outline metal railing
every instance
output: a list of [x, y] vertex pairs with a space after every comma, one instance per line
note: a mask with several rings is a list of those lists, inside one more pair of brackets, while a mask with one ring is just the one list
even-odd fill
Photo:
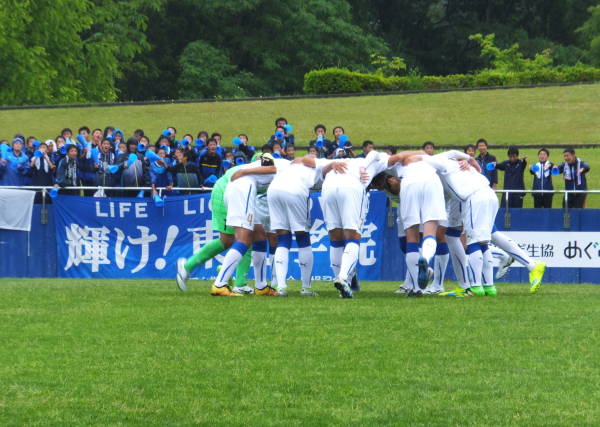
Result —
[[[42, 199], [41, 222], [45, 226], [48, 222], [48, 213], [46, 207], [46, 196], [49, 195], [49, 191], [55, 188], [54, 186], [2, 186], [0, 189], [14, 189], [41, 192], [42, 194]], [[59, 190], [91, 190], [102, 191], [103, 194], [105, 190], [134, 191], [152, 191], [153, 187], [114, 187], [92, 186], [75, 186], [71, 187], [59, 187]], [[170, 190], [166, 190], [166, 187], [155, 187], [154, 190], [156, 190], [162, 199], [162, 191], [174, 191], [207, 192], [212, 192], [212, 188], [208, 187], [187, 188], [181, 187], [174, 187]]]
[[509, 209], [509, 194], [513, 193], [520, 194], [525, 194], [529, 193], [534, 194], [565, 194], [564, 205], [564, 229], [571, 229], [569, 208], [568, 206], [569, 194], [600, 194], [600, 190], [587, 190], [583, 191], [579, 190], [538, 190], [494, 190], [495, 193], [505, 194], [506, 205], [505, 208], [506, 209], [504, 218], [505, 220], [505, 229], [511, 229], [511, 215]]

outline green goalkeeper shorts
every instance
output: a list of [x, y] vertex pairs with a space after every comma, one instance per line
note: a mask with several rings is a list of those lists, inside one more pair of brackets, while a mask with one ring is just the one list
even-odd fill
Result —
[[233, 235], [234, 233], [234, 229], [226, 225], [227, 213], [227, 209], [224, 202], [224, 194], [228, 181], [230, 180], [223, 177], [216, 182], [213, 188], [211, 195], [212, 219], [213, 230], [226, 234]]

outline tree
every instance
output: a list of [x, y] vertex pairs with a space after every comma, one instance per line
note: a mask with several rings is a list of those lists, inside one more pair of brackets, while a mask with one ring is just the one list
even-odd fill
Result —
[[590, 49], [586, 52], [586, 56], [593, 65], [600, 67], [600, 4], [599, 6], [591, 7], [588, 10], [592, 15], [589, 20], [585, 22], [583, 26], [576, 31], [582, 34]]

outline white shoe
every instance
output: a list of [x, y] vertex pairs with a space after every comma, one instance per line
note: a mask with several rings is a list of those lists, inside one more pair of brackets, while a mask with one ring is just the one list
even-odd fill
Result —
[[429, 285], [423, 292], [424, 295], [434, 295], [439, 294], [444, 292], [444, 289], [433, 285]]
[[495, 279], [499, 280], [504, 278], [508, 273], [510, 268], [510, 265], [516, 260], [509, 255], [506, 255], [500, 259], [498, 270], [496, 274]]
[[318, 294], [311, 289], [313, 288], [307, 288], [309, 289], [303, 288], [302, 287], [300, 294], [300, 296], [318, 296]]
[[240, 287], [234, 286], [232, 290], [233, 293], [240, 294], [254, 294], [254, 288], [253, 288], [246, 285], [242, 287]]
[[434, 280], [433, 279], [434, 274], [434, 270], [430, 267], [428, 267], [429, 282], [430, 281]]
[[287, 287], [279, 287], [277, 291], [277, 296], [280, 297], [288, 297], [288, 294]]
[[185, 268], [186, 258], [179, 258], [177, 261], [177, 282], [179, 289], [183, 292], [187, 291], [186, 283], [190, 276], [189, 272]]
[[409, 293], [412, 289], [413, 288], [406, 285], [407, 284], [402, 284], [399, 288], [395, 293], [401, 294], [404, 293]]

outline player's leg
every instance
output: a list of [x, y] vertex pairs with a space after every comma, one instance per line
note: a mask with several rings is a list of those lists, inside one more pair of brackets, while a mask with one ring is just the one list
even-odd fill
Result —
[[467, 269], [468, 269], [468, 257], [461, 240], [462, 230], [462, 226], [458, 227], [448, 228], [446, 232], [446, 238], [452, 259], [452, 263], [459, 285], [459, 287], [452, 292], [447, 294], [453, 296], [463, 291], [470, 288], [470, 286]]
[[271, 271], [271, 287], [277, 290], [278, 282], [275, 267], [275, 255], [278, 244], [278, 239], [276, 234], [272, 228], [270, 231], [267, 231], [267, 238], [269, 246], [269, 263]]
[[267, 271], [267, 235], [263, 226], [259, 223], [255, 223], [253, 237], [253, 249], [252, 262], [254, 267], [255, 281], [255, 295], [260, 296], [272, 296], [276, 295], [276, 291], [272, 287], [267, 285], [267, 279], [266, 275]]
[[445, 234], [448, 227], [439, 224], [436, 235], [437, 246], [434, 261], [434, 279], [432, 284], [428, 286], [423, 293], [426, 294], [438, 294], [444, 292], [444, 282], [445, 274], [449, 259], [450, 256]]
[[248, 294], [254, 294], [254, 289], [247, 285], [247, 279], [252, 262], [252, 245], [248, 249], [248, 250], [242, 259], [239, 263], [236, 269], [235, 278], [235, 284], [233, 288], [233, 293]]
[[341, 263], [345, 244], [345, 238], [342, 226], [341, 212], [337, 198], [337, 188], [323, 188], [321, 204], [324, 218], [329, 233], [330, 241], [330, 262], [333, 272], [334, 279], [340, 274]]
[[517, 244], [504, 234], [498, 231], [494, 225], [492, 232], [492, 238], [491, 243], [497, 246], [505, 251], [518, 262], [525, 266], [530, 271], [530, 289], [531, 293], [535, 293], [539, 289], [542, 282], [546, 267], [546, 264], [542, 262], [532, 260]]
[[232, 292], [228, 285], [229, 279], [239, 263], [252, 243], [252, 230], [234, 225], [236, 243], [235, 242], [227, 253], [223, 262], [223, 266], [216, 279], [211, 291], [211, 295], [218, 296], [242, 296], [241, 294], [237, 294]]
[[482, 244], [483, 270], [483, 287], [485, 294], [491, 296], [495, 296], [497, 293], [493, 280], [494, 280], [493, 271], [493, 256], [490, 249], [488, 244]]
[[[419, 195], [415, 200], [419, 203], [420, 213], [420, 217], [423, 224], [423, 232], [424, 238], [422, 244], [422, 256], [419, 260], [419, 272], [418, 279], [420, 288], [425, 289], [429, 280], [429, 264], [435, 255], [437, 248], [437, 244], [436, 235], [439, 221], [447, 220], [446, 208], [444, 198], [443, 187], [439, 179], [432, 181], [427, 181], [421, 184], [421, 191]], [[414, 184], [408, 187], [414, 186]]]
[[498, 270], [495, 277], [496, 280], [500, 280], [504, 278], [508, 274], [510, 267], [515, 260], [515, 259], [503, 250], [495, 246], [491, 246], [490, 249], [493, 258], [499, 259], [499, 263]]
[[419, 264], [420, 255], [419, 252], [419, 224], [415, 224], [405, 229], [405, 231], [407, 240], [406, 253], [407, 272], [412, 284], [412, 290], [408, 293], [407, 297], [421, 297], [423, 294], [418, 284]]
[[302, 283], [301, 296], [319, 296], [312, 289], [311, 279], [314, 262], [314, 255], [313, 255], [310, 237], [310, 232], [296, 231], [295, 233], [299, 251], [298, 261], [300, 266]]

